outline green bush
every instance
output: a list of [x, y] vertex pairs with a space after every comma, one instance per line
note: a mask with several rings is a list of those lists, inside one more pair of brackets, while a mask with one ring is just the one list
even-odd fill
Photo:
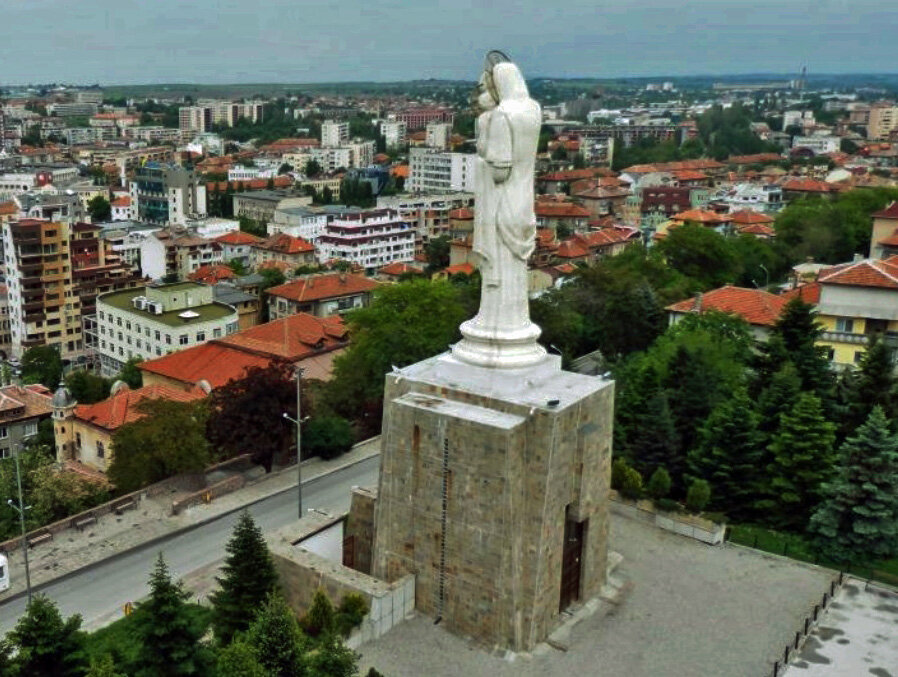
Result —
[[344, 637], [348, 637], [352, 629], [360, 625], [369, 610], [365, 599], [362, 595], [355, 593], [350, 593], [343, 597], [336, 611], [335, 619], [337, 631]]
[[664, 467], [658, 467], [653, 473], [650, 478], [646, 489], [648, 494], [656, 501], [662, 499], [668, 495], [671, 489], [672, 482], [669, 474]]
[[611, 484], [612, 489], [620, 491], [623, 484], [628, 466], [625, 460], [617, 457], [612, 463]]
[[625, 471], [620, 491], [621, 495], [630, 499], [638, 499], [642, 496], [643, 488], [643, 479], [640, 473], [633, 468], [627, 467]]
[[325, 460], [336, 458], [349, 450], [354, 442], [354, 436], [350, 422], [344, 418], [336, 416], [313, 418], [303, 425], [302, 436], [302, 443], [303, 457], [318, 456]]
[[661, 498], [654, 501], [654, 505], [658, 510], [666, 512], [681, 512], [681, 505], [675, 500], [668, 498]]
[[711, 489], [709, 484], [706, 480], [696, 479], [689, 487], [686, 498], [686, 505], [689, 510], [696, 513], [701, 512], [704, 508], [709, 503], [711, 495]]

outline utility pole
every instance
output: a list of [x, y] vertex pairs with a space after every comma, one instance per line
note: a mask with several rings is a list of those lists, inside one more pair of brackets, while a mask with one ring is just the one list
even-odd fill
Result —
[[25, 516], [25, 510], [30, 509], [30, 506], [24, 506], [22, 487], [19, 457], [19, 448], [17, 445], [13, 451], [13, 456], [15, 465], [17, 482], [18, 496], [18, 505], [16, 505], [12, 499], [7, 500], [8, 505], [13, 508], [18, 512], [20, 517], [21, 537], [21, 542], [24, 561], [28, 602], [30, 606], [32, 599], [32, 595], [30, 577], [30, 572], [28, 554], [28, 547], [26, 535]]
[[294, 423], [296, 430], [297, 464], [297, 478], [298, 516], [301, 520], [303, 516], [302, 485], [301, 460], [301, 423], [304, 420], [301, 415], [301, 382], [304, 371], [301, 367], [296, 367], [296, 390], [297, 416], [295, 419], [291, 417], [285, 412], [282, 414], [284, 418]]

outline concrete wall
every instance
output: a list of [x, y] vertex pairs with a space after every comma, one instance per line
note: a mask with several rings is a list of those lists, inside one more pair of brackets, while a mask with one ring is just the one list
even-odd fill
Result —
[[268, 535], [267, 540], [286, 600], [296, 614], [301, 616], [308, 612], [315, 593], [320, 587], [336, 607], [347, 594], [354, 593], [362, 595], [368, 604], [369, 612], [362, 624], [349, 639], [348, 645], [354, 647], [381, 636], [412, 613], [415, 607], [415, 576], [404, 576], [391, 583], [379, 580], [303, 549], [300, 544], [303, 539], [342, 520], [346, 516], [334, 516], [321, 512], [311, 512], [296, 523]]
[[353, 560], [352, 568], [363, 573], [371, 574], [375, 521], [375, 509], [377, 497], [376, 490], [354, 486], [352, 490], [350, 511], [346, 522], [345, 531], [346, 538], [353, 541]]

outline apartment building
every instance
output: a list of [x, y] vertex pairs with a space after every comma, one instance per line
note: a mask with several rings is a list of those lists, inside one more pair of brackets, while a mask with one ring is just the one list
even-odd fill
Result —
[[305, 265], [312, 265], [316, 263], [315, 246], [306, 240], [283, 233], [278, 233], [258, 242], [252, 244], [251, 265], [257, 269], [269, 262], [278, 262], [286, 264], [292, 269]]
[[380, 133], [384, 138], [387, 149], [394, 149], [407, 143], [407, 135], [408, 131], [407, 124], [401, 121], [382, 121], [380, 124]]
[[324, 120], [321, 126], [321, 147], [339, 147], [344, 145], [349, 139], [350, 130], [348, 122], [335, 120]]
[[129, 358], [137, 357], [147, 360], [197, 345], [238, 331], [239, 321], [237, 310], [232, 306], [215, 301], [213, 287], [193, 282], [181, 282], [172, 284], [151, 285], [104, 294], [97, 298], [95, 318], [87, 334], [89, 348], [98, 353], [102, 376], [111, 376], [119, 372]]
[[3, 224], [3, 242], [7, 273], [11, 353], [18, 358], [29, 348], [45, 345], [57, 346], [63, 358], [79, 355], [83, 348], [82, 317], [92, 311], [98, 294], [107, 291], [133, 287], [137, 281], [129, 266], [123, 264], [99, 236], [100, 226], [84, 223], [73, 224], [35, 219], [25, 219]]
[[134, 177], [129, 183], [132, 204], [136, 206], [137, 219], [144, 222], [164, 225], [185, 224], [187, 219], [206, 216], [206, 185], [193, 172], [176, 166], [154, 162], [148, 162], [136, 170]]
[[370, 302], [372, 292], [379, 285], [375, 281], [363, 276], [344, 273], [329, 273], [325, 274], [304, 276], [267, 290], [269, 315], [272, 321], [300, 313], [307, 313], [322, 318], [342, 313], [351, 309], [367, 306]]
[[168, 128], [161, 126], [146, 126], [142, 127], [129, 127], [122, 130], [122, 137], [128, 139], [143, 141], [149, 144], [169, 143], [178, 144], [182, 139], [182, 130], [174, 128]]
[[182, 132], [193, 133], [204, 133], [210, 131], [213, 122], [212, 109], [207, 106], [187, 106], [179, 108], [179, 128]]
[[276, 210], [288, 207], [302, 207], [311, 205], [313, 199], [301, 191], [293, 189], [285, 189], [281, 190], [260, 190], [233, 194], [233, 213], [235, 217], [248, 217], [259, 223], [267, 224], [273, 220]]
[[831, 136], [794, 136], [792, 144], [793, 150], [800, 149], [806, 149], [811, 151], [815, 155], [838, 152], [840, 148], [841, 137]]
[[898, 127], [898, 105], [890, 102], [882, 102], [870, 105], [867, 127], [867, 138], [871, 140], [887, 140], [891, 132]]
[[319, 260], [324, 261], [335, 259], [347, 261], [372, 271], [390, 263], [413, 261], [415, 253], [415, 228], [401, 217], [397, 210], [387, 209], [374, 209], [346, 215], [335, 219], [326, 225], [324, 234], [318, 238]]
[[442, 150], [449, 150], [452, 132], [452, 125], [447, 123], [439, 122], [432, 122], [427, 124], [426, 128], [425, 145], [431, 148], [436, 148]]
[[202, 266], [223, 263], [222, 247], [217, 242], [188, 233], [184, 230], [159, 230], [140, 242], [140, 262], [142, 275], [157, 280], [167, 276], [173, 276], [180, 280], [184, 280]]
[[442, 193], [458, 191], [473, 192], [476, 155], [459, 153], [445, 152], [428, 148], [411, 148], [409, 155], [409, 177], [406, 189], [412, 192], [437, 192]]
[[0, 437], [0, 459], [9, 458], [13, 450], [22, 446], [32, 437], [38, 435], [38, 427], [41, 421], [50, 419], [53, 411], [51, 393], [47, 388], [39, 384], [25, 386], [11, 385], [0, 387]]
[[427, 124], [433, 122], [453, 124], [454, 120], [454, 112], [452, 109], [440, 107], [415, 107], [394, 113], [389, 116], [391, 120], [406, 123], [408, 131], [417, 130], [422, 130], [426, 128]]
[[467, 192], [449, 192], [430, 194], [405, 194], [390, 196], [378, 196], [377, 207], [396, 210], [404, 221], [412, 225], [416, 232], [416, 252], [421, 253], [424, 246], [430, 239], [451, 234], [452, 228], [452, 211], [472, 208], [474, 201], [474, 194]]

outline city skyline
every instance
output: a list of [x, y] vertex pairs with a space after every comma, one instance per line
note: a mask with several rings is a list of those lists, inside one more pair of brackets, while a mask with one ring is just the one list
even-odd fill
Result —
[[150, 4], [123, 5], [106, 0], [92, 0], [75, 7], [60, 0], [41, 0], [32, 4], [3, 8], [9, 26], [17, 26], [0, 45], [3, 83], [13, 85], [44, 82], [119, 84], [193, 83], [255, 83], [384, 82], [432, 78], [470, 80], [478, 72], [484, 51], [497, 47], [510, 53], [531, 77], [649, 77], [796, 72], [806, 63], [813, 73], [839, 74], [893, 72], [876, 66], [896, 62], [898, 45], [888, 39], [889, 15], [879, 2], [864, 0], [849, 5], [838, 2], [800, 2], [788, 7], [769, 0], [753, 3], [653, 0], [640, 7], [623, 9], [607, 1], [574, 0], [560, 8], [529, 1], [496, 0], [490, 7], [424, 2], [409, 7], [397, 0], [386, 0], [375, 6], [349, 1], [337, 11], [320, 3], [300, 5], [279, 0], [250, 8], [234, 0], [202, 1], [185, 5], [166, 0]]

